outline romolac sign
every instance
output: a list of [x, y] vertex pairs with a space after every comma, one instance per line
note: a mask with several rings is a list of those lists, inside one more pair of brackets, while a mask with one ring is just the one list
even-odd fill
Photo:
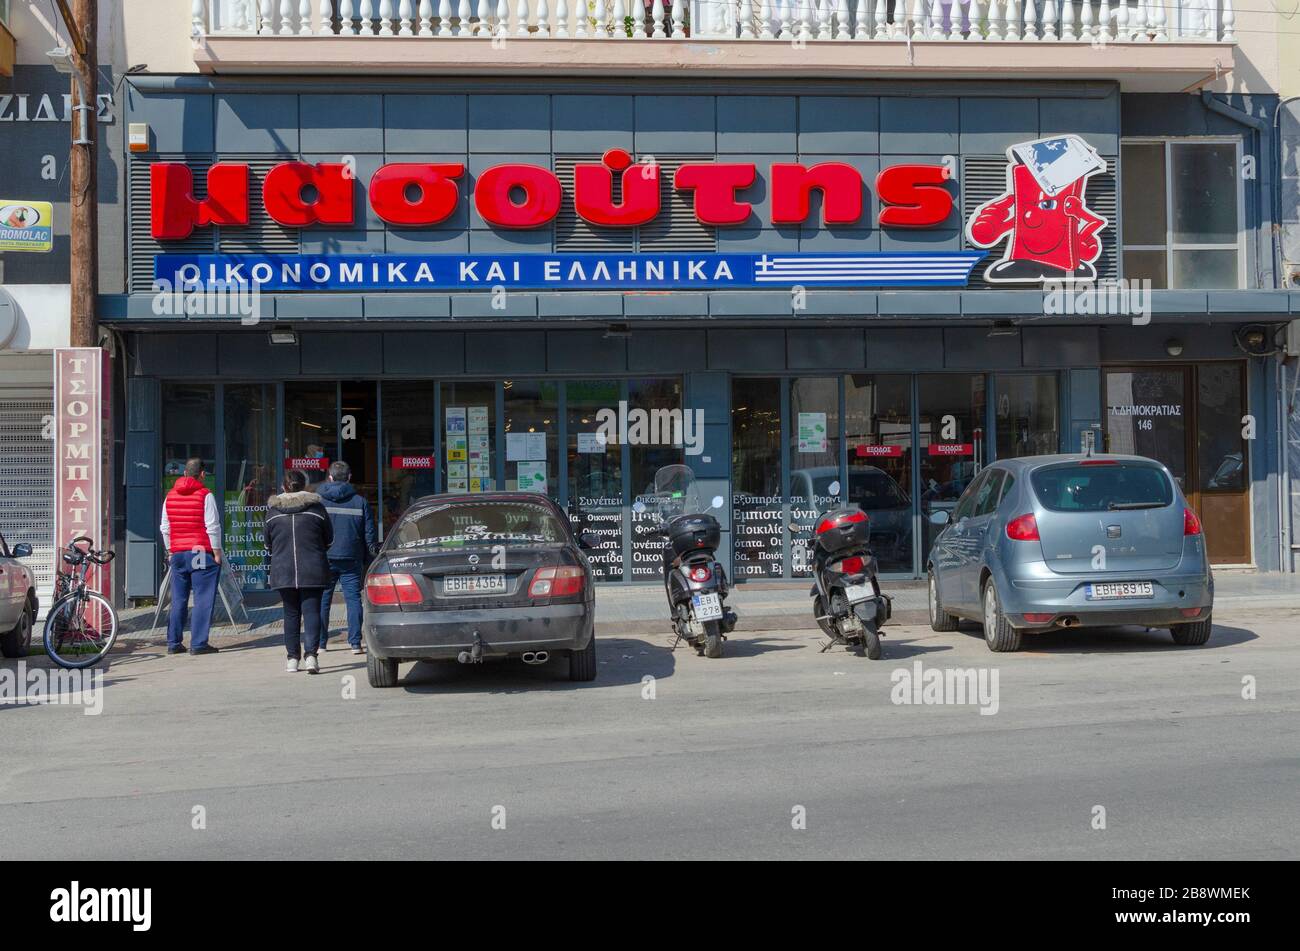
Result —
[[[197, 227], [244, 227], [250, 222], [251, 172], [246, 163], [220, 162], [207, 171], [207, 198], [195, 199], [192, 171], [184, 164], [160, 162], [151, 167], [151, 224], [153, 237], [159, 241], [187, 239]], [[662, 211], [661, 167], [653, 162], [634, 163], [629, 152], [611, 148], [600, 161], [575, 165], [572, 208], [581, 219], [604, 228], [633, 228], [654, 220]], [[353, 226], [357, 215], [353, 169], [349, 164], [288, 162], [274, 166], [263, 179], [262, 198], [267, 215], [280, 225], [293, 228]], [[772, 163], [769, 168], [770, 223], [776, 227], [809, 224], [814, 192], [821, 196], [821, 218], [827, 226], [860, 226], [865, 206], [862, 174], [849, 164], [831, 161], [812, 164]], [[375, 214], [387, 224], [404, 228], [433, 226], [450, 218], [459, 208], [463, 163], [395, 163], [382, 166], [368, 182], [368, 201]], [[550, 169], [528, 164], [510, 163], [491, 166], [476, 176], [471, 200], [480, 217], [492, 226], [511, 230], [547, 227], [559, 214], [564, 197], [560, 180]], [[943, 165], [901, 164], [883, 168], [873, 183], [881, 205], [876, 224], [893, 228], [930, 228], [947, 221], [954, 206]], [[696, 218], [709, 226], [733, 226], [749, 221], [753, 206], [740, 195], [757, 181], [758, 169], [752, 162], [685, 163], [676, 169], [671, 185], [691, 197]]]

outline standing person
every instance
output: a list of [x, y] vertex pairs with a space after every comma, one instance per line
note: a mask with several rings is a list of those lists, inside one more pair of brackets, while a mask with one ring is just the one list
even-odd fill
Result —
[[185, 463], [184, 472], [164, 498], [159, 531], [168, 550], [171, 579], [171, 601], [168, 624], [168, 654], [179, 654], [185, 651], [183, 636], [191, 590], [194, 601], [191, 623], [191, 655], [213, 654], [220, 651], [208, 642], [220, 576], [222, 531], [220, 515], [215, 498], [203, 483], [205, 473], [202, 459], [192, 458]]
[[298, 672], [300, 661], [310, 675], [320, 672], [317, 655], [320, 636], [320, 603], [322, 591], [329, 582], [330, 574], [326, 553], [333, 538], [332, 526], [319, 497], [314, 492], [306, 491], [307, 478], [304, 472], [293, 470], [285, 474], [284, 492], [268, 499], [268, 513], [264, 528], [266, 547], [270, 557], [269, 586], [279, 592], [284, 610], [284, 632], [288, 672]]
[[377, 532], [375, 520], [368, 502], [356, 492], [350, 481], [352, 473], [349, 464], [343, 461], [336, 461], [329, 468], [328, 481], [316, 487], [316, 492], [323, 500], [333, 528], [333, 541], [328, 552], [330, 579], [321, 599], [321, 649], [325, 649], [329, 631], [330, 608], [335, 587], [341, 585], [347, 607], [348, 639], [353, 655], [363, 654], [361, 629], [363, 620], [362, 588], [367, 562], [377, 547]]

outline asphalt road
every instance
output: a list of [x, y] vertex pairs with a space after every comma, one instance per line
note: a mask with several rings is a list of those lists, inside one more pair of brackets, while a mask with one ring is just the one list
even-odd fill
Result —
[[[1300, 608], [1223, 614], [1206, 648], [1175, 648], [1166, 633], [1128, 629], [1040, 636], [1020, 655], [991, 655], [975, 628], [943, 635], [917, 624], [889, 627], [881, 662], [818, 649], [820, 638], [806, 631], [738, 631], [719, 661], [666, 650], [666, 636], [602, 637], [598, 681], [571, 686], [563, 660], [544, 666], [404, 667], [399, 689], [372, 691], [350, 653], [330, 651], [321, 676], [284, 674], [282, 649], [272, 641], [250, 642], [209, 658], [169, 657], [156, 647], [134, 646], [111, 664], [100, 717], [75, 707], [0, 706], [0, 860], [19, 858], [892, 858], [1300, 858]], [[977, 705], [891, 703], [892, 675], [921, 668], [972, 668], [998, 672], [997, 713], [985, 716]], [[1245, 677], [1255, 677], [1257, 699], [1242, 699]]]

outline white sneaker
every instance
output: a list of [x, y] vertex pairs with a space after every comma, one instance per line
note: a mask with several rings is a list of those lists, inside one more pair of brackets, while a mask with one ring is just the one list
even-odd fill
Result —
[[309, 674], [315, 674], [319, 673], [319, 664], [316, 656], [312, 655], [308, 655], [305, 659], [304, 666], [305, 671]]
[[286, 666], [286, 672], [294, 673], [299, 671], [299, 660], [296, 658], [288, 658]]
[[363, 655], [364, 651], [362, 647], [358, 646], [351, 649], [351, 653], [354, 655]]

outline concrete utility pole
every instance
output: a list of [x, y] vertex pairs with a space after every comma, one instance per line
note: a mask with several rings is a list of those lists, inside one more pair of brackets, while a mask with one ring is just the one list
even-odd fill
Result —
[[71, 302], [70, 344], [74, 347], [98, 347], [98, 332], [96, 316], [96, 296], [98, 283], [97, 146], [98, 124], [97, 0], [70, 0], [56, 0], [74, 48], [72, 84], [73, 114], [70, 165], [71, 198], [70, 202], [71, 260], [70, 288]]

